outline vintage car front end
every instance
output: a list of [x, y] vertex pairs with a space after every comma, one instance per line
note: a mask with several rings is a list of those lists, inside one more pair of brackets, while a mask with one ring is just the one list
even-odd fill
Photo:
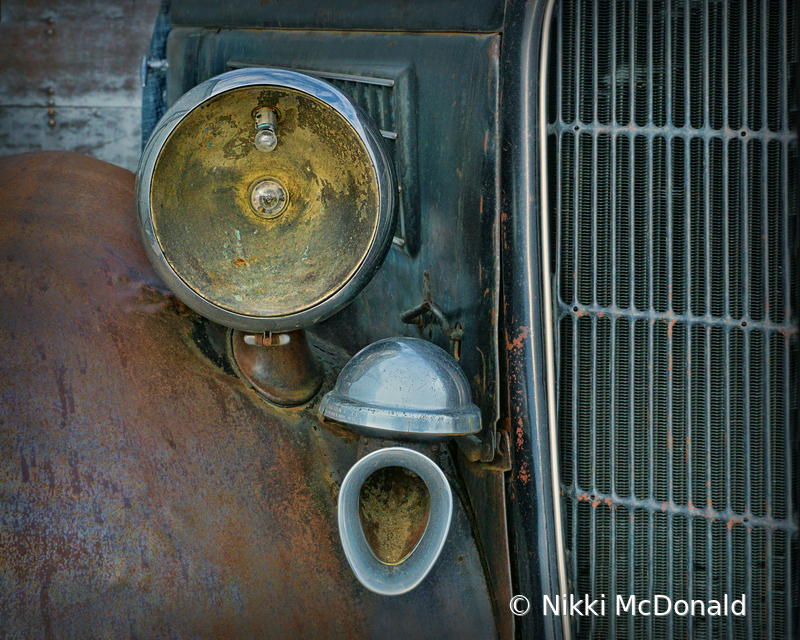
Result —
[[206, 3], [166, 2], [144, 62], [143, 156], [136, 174], [66, 151], [0, 158], [0, 333], [0, 637], [85, 638], [794, 638], [800, 628], [798, 575], [797, 302], [797, 13], [791, 0], [593, 0], [381, 2]]

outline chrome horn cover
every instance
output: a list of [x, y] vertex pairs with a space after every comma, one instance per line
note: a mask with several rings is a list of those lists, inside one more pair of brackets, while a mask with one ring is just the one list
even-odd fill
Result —
[[333, 389], [324, 397], [319, 410], [324, 417], [349, 425], [356, 431], [377, 437], [425, 440], [441, 440], [477, 433], [481, 425], [480, 409], [472, 403], [469, 384], [465, 375], [453, 357], [441, 348], [425, 340], [414, 338], [388, 338], [373, 343], [356, 354], [342, 370]]

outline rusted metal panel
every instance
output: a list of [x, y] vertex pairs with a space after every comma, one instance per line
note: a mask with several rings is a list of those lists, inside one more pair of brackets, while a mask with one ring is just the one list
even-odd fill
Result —
[[496, 609], [495, 613], [499, 635], [502, 640], [510, 640], [516, 637], [514, 620], [509, 604], [513, 595], [509, 545], [508, 516], [505, 503], [506, 499], [506, 482], [502, 471], [489, 469], [485, 464], [474, 463], [461, 456], [459, 460], [462, 466], [464, 482], [475, 513], [475, 523], [487, 568], [487, 576], [492, 588]]
[[[71, 152], [0, 157], [0, 424], [0, 629], [8, 635], [50, 638], [115, 637], [489, 638], [496, 634], [480, 560], [463, 507], [457, 501], [450, 536], [437, 565], [419, 588], [404, 596], [385, 598], [364, 591], [349, 570], [338, 539], [334, 508], [341, 479], [356, 459], [358, 440], [330, 432], [316, 420], [316, 401], [295, 410], [269, 406], [234, 373], [225, 350], [225, 331], [196, 317], [162, 287], [141, 248], [133, 208], [133, 174]], [[327, 371], [321, 394], [329, 389], [346, 354], [315, 339], [317, 352]]]
[[55, 2], [4, 0], [0, 25], [0, 101], [3, 105], [46, 106], [42, 89], [53, 87], [58, 106], [140, 106], [139, 60], [146, 52], [159, 4], [156, 0], [145, 0], [141, 2], [74, 0], [59, 0]]

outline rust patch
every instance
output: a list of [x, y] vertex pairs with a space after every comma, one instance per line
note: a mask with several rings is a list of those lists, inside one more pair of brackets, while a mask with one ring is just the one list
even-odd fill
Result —
[[673, 318], [668, 323], [667, 328], [667, 332], [668, 338], [672, 338], [674, 326], [677, 324], [677, 319]]
[[506, 347], [509, 352], [522, 348], [529, 335], [529, 328], [523, 324], [520, 328], [520, 331], [518, 335], [513, 341], [509, 341], [507, 334], [506, 336]]
[[[0, 262], [0, 332], [14, 333], [14, 340], [0, 340], [0, 393], [11, 402], [0, 404], [0, 489], [8, 518], [0, 527], [0, 565], [8, 568], [0, 608], [13, 597], [14, 611], [4, 621], [4, 632], [26, 629], [31, 637], [209, 636], [221, 639], [243, 637], [363, 637], [367, 634], [361, 589], [350, 571], [339, 544], [331, 484], [322, 473], [329, 459], [353, 460], [355, 446], [341, 441], [338, 450], [311, 444], [316, 422], [295, 412], [270, 407], [236, 377], [198, 357], [194, 316], [181, 314], [150, 267], [140, 242], [134, 209], [132, 173], [73, 153], [49, 153], [0, 158], [0, 257], [13, 247], [16, 260]], [[297, 608], [308, 591], [324, 595], [319, 606]], [[43, 272], [59, 274], [44, 292], [33, 281]], [[266, 611], [263, 602], [273, 602], [277, 609]], [[169, 632], [165, 620], [177, 621]]]
[[530, 479], [530, 474], [528, 470], [527, 462], [523, 462], [521, 466], [519, 471], [518, 476], [520, 480], [523, 484], [527, 484]]
[[524, 445], [524, 425], [522, 417], [518, 417], [518, 424], [516, 428], [516, 446], [517, 450], [522, 450]]
[[[787, 344], [793, 335], [794, 335], [798, 332], [798, 328], [794, 326], [784, 326], [779, 329], [779, 333], [785, 338]], [[790, 314], [788, 308], [785, 315], [789, 316]]]

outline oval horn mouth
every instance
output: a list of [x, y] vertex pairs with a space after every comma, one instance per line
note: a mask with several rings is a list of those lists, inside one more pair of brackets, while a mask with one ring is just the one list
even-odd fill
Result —
[[359, 498], [359, 512], [363, 532], [375, 555], [384, 564], [395, 565], [400, 564], [413, 552], [426, 529], [430, 514], [430, 494], [423, 480], [415, 473], [407, 468], [392, 466], [380, 468], [369, 476], [361, 486]]
[[[373, 452], [358, 461], [350, 470], [343, 481], [338, 498], [338, 520], [340, 536], [347, 560], [356, 577], [364, 587], [377, 594], [391, 596], [407, 593], [419, 585], [428, 574], [440, 555], [448, 534], [453, 512], [452, 494], [447, 478], [439, 467], [425, 455], [403, 447], [392, 447]], [[424, 531], [413, 549], [395, 564], [386, 563], [377, 557], [364, 531], [360, 514], [360, 497], [362, 486], [373, 473], [387, 467], [397, 467], [411, 471], [423, 481], [430, 497], [430, 511]]]

